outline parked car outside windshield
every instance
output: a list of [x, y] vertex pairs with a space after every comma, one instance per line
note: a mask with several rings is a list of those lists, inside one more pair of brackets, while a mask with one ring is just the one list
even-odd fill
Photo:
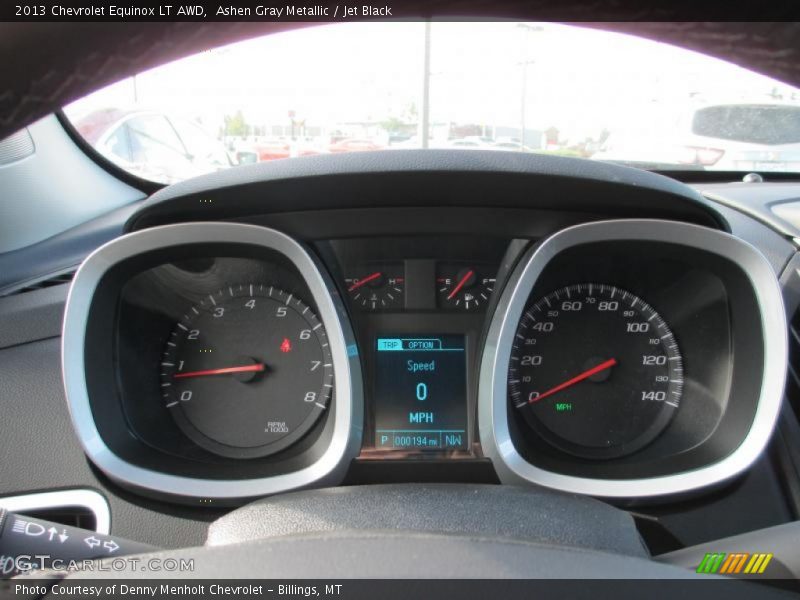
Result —
[[[645, 126], [633, 127], [609, 136], [602, 149], [591, 157], [598, 160], [657, 165], [667, 167], [674, 165], [723, 171], [800, 172], [800, 106], [763, 102], [757, 103], [699, 104], [672, 123], [667, 120], [663, 123], [670, 126], [655, 134]], [[660, 117], [653, 115], [652, 120], [657, 121]]]
[[102, 156], [132, 174], [161, 183], [173, 183], [193, 176], [228, 168], [238, 163], [228, 155], [223, 144], [200, 126], [180, 116], [166, 114], [157, 110], [125, 109], [111, 107], [92, 111], [74, 121], [75, 128]]

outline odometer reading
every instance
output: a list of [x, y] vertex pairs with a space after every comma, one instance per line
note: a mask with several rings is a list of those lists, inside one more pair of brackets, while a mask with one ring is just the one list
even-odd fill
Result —
[[612, 285], [586, 283], [574, 285], [554, 291], [527, 307], [518, 326], [512, 348], [508, 378], [509, 400], [533, 430], [552, 445], [567, 453], [586, 458], [607, 459], [627, 455], [644, 447], [663, 431], [679, 406], [683, 387], [683, 364], [677, 341], [667, 324], [652, 307], [636, 295]]
[[251, 458], [273, 454], [298, 440], [311, 429], [330, 401], [333, 387], [333, 363], [325, 328], [311, 309], [293, 294], [264, 284], [241, 284], [229, 286], [212, 294], [191, 308], [182, 321], [177, 324], [168, 341], [161, 362], [160, 380], [164, 403], [183, 432], [200, 446], [219, 455], [237, 458]]

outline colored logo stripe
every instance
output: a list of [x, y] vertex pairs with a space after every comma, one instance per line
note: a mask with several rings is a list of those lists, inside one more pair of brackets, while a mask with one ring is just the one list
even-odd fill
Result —
[[743, 573], [748, 574], [762, 574], [765, 570], [773, 557], [773, 553], [756, 553], [752, 554], [748, 553], [707, 553], [696, 570], [697, 573], [712, 574], [739, 574]]
[[697, 573], [704, 573], [711, 574], [716, 573], [726, 555], [725, 553], [707, 553], [696, 570]]
[[731, 553], [723, 563], [719, 572], [722, 574], [735, 574], [740, 572], [749, 557], [749, 553]]
[[758, 553], [753, 555], [744, 572], [750, 574], [760, 574], [764, 572], [767, 566], [773, 557], [772, 553], [767, 554], [763, 553]]

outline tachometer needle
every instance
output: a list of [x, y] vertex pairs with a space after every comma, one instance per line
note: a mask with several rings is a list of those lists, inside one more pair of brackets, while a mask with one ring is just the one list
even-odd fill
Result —
[[176, 379], [196, 377], [220, 375], [253, 372], [263, 372], [266, 368], [264, 364], [252, 364], [250, 365], [240, 366], [224, 368], [195, 371], [175, 374], [174, 377]]
[[563, 390], [588, 378], [596, 374], [617, 365], [617, 360], [613, 358], [599, 364], [568, 380], [542, 393], [536, 397], [529, 400], [529, 404], [536, 402]]
[[376, 272], [363, 278], [358, 281], [351, 286], [351, 287], [347, 290], [351, 292], [372, 281], [381, 277], [382, 273], [380, 272]]
[[461, 279], [453, 289], [449, 295], [447, 296], [447, 300], [451, 300], [464, 286], [468, 281], [474, 274], [474, 270], [469, 270]]

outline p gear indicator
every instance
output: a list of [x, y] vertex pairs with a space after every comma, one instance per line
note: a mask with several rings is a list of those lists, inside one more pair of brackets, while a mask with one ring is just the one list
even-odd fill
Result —
[[440, 335], [421, 337], [386, 336], [376, 339], [375, 410], [375, 448], [429, 450], [467, 449], [468, 444], [466, 429], [466, 368], [465, 337], [461, 335]]

